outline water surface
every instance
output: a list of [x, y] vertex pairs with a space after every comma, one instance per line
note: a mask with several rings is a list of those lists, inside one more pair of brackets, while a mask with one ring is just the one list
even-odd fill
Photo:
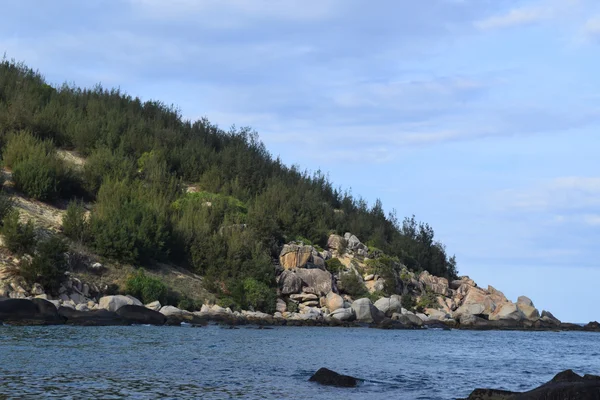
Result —
[[[239, 398], [256, 399], [451, 399], [467, 396], [475, 387], [491, 387], [512, 390], [527, 390], [547, 381], [560, 371], [570, 368], [579, 373], [600, 374], [600, 334], [580, 332], [486, 332], [425, 330], [419, 331], [388, 331], [364, 328], [278, 327], [271, 329], [225, 329], [215, 326], [201, 328], [132, 326], [128, 327], [20, 327], [0, 326], [0, 398], [123, 399], [182, 398], [227, 399]], [[342, 389], [321, 386], [306, 380], [321, 366], [365, 379], [365, 383], [358, 388]]]

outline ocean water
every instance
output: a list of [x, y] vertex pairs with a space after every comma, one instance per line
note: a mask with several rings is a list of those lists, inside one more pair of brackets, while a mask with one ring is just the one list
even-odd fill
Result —
[[[152, 399], [156, 398], [249, 399], [451, 399], [467, 396], [475, 387], [491, 387], [512, 390], [527, 390], [547, 381], [560, 371], [571, 368], [580, 373], [600, 374], [600, 334], [579, 332], [485, 332], [428, 330], [414, 331], [388, 331], [364, 328], [278, 327], [260, 330], [253, 328], [226, 329], [216, 326], [199, 328], [134, 326], [128, 327], [22, 327], [0, 326], [0, 399], [24, 398], [97, 399]], [[307, 381], [320, 366], [365, 379], [358, 388], [331, 388]]]

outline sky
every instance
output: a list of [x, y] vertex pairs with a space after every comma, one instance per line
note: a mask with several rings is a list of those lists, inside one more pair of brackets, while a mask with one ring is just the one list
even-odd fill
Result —
[[353, 0], [54, 0], [0, 0], [0, 52], [40, 71], [51, 84], [71, 83], [88, 87], [100, 82], [104, 87], [119, 87], [130, 95], [176, 105], [187, 119], [206, 118], [223, 128], [249, 126], [256, 130], [272, 154], [304, 169], [326, 171], [333, 182], [372, 203], [380, 197], [386, 210], [428, 222], [451, 254], [457, 254], [459, 273], [471, 276], [481, 287], [492, 285], [514, 301], [521, 295], [528, 295], [539, 309], [551, 310], [559, 319], [574, 322], [600, 321], [600, 158], [600, 3], [596, 0], [380, 0], [376, 2]]

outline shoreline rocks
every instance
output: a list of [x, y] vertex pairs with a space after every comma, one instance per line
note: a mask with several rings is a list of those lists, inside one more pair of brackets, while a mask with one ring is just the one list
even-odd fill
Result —
[[341, 387], [356, 387], [360, 380], [351, 376], [342, 375], [334, 371], [330, 370], [326, 368], [321, 368], [309, 378], [309, 381], [318, 383], [322, 385]]

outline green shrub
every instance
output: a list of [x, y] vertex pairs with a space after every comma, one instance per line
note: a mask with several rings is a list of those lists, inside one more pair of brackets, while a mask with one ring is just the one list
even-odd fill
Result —
[[62, 223], [63, 233], [68, 237], [75, 241], [83, 243], [89, 240], [89, 225], [85, 213], [85, 209], [80, 201], [69, 202], [65, 215], [63, 216]]
[[299, 308], [297, 303], [293, 301], [289, 300], [287, 303], [287, 311], [291, 313], [298, 312], [298, 310]]
[[346, 268], [345, 267], [338, 258], [331, 258], [325, 262], [326, 268], [327, 270], [333, 274], [338, 273], [344, 270]]
[[401, 296], [401, 306], [407, 310], [412, 310], [415, 306], [415, 302], [413, 298], [409, 293], [406, 293]]
[[194, 300], [186, 296], [183, 297], [178, 300], [177, 304], [177, 308], [184, 310], [191, 311], [191, 312], [200, 310], [202, 303]]
[[259, 310], [272, 315], [275, 312], [277, 297], [276, 291], [265, 284], [252, 278], [246, 278], [243, 283], [243, 285], [246, 303], [248, 306], [252, 306], [255, 310]]
[[65, 174], [65, 170], [61, 161], [57, 158], [54, 147], [51, 142], [39, 140], [27, 132], [19, 132], [8, 137], [8, 141], [3, 153], [3, 161], [6, 166], [12, 168], [15, 187], [23, 192], [28, 196], [40, 200], [51, 200], [56, 198], [60, 192], [62, 179]]
[[26, 224], [22, 224], [19, 220], [19, 212], [13, 209], [4, 219], [1, 231], [4, 237], [4, 245], [12, 252], [19, 255], [28, 254], [32, 254], [35, 248], [36, 241], [33, 223], [29, 220]]
[[135, 175], [135, 167], [133, 161], [129, 159], [125, 156], [119, 153], [114, 152], [108, 148], [103, 147], [94, 151], [87, 160], [83, 168], [82, 175], [83, 184], [85, 188], [91, 195], [95, 195], [99, 190], [103, 182], [108, 179], [119, 180], [123, 180], [131, 178]]
[[166, 299], [168, 292], [166, 285], [158, 279], [146, 275], [144, 270], [140, 268], [128, 277], [126, 283], [126, 289], [129, 294], [141, 300], [145, 304], [147, 304], [157, 300], [164, 304], [166, 303]]
[[366, 296], [368, 294], [368, 290], [360, 278], [353, 273], [348, 273], [342, 275], [340, 279], [341, 286], [341, 290], [354, 298], [358, 298]]
[[381, 291], [374, 291], [376, 292], [366, 294], [368, 295], [365, 296], [370, 299], [372, 303], [374, 303], [381, 298], [386, 297], [387, 297], [386, 293], [385, 293]]
[[29, 284], [37, 283], [41, 284], [47, 291], [56, 292], [62, 281], [64, 280], [68, 265], [66, 254], [69, 249], [67, 244], [62, 239], [57, 236], [52, 236], [47, 239], [39, 243], [37, 251], [32, 260], [24, 260], [21, 265], [20, 270], [22, 276]]
[[420, 298], [417, 303], [415, 307], [417, 311], [422, 312], [426, 309], [429, 308], [437, 308], [439, 305], [436, 294], [432, 292], [426, 291]]
[[0, 227], [2, 224], [2, 222], [7, 215], [13, 210], [13, 207], [14, 203], [10, 196], [6, 194], [3, 190], [0, 189]]

